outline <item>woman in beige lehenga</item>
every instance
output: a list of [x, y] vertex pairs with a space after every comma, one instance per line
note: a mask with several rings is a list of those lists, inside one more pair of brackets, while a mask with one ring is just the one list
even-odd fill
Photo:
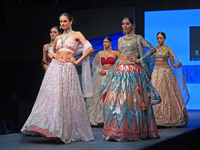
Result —
[[[160, 44], [156, 48], [157, 53], [156, 54], [155, 68], [154, 69], [151, 77], [151, 81], [153, 85], [159, 93], [161, 97], [162, 101], [160, 104], [153, 106], [153, 108], [156, 120], [158, 126], [179, 126], [186, 125], [189, 121], [188, 115], [187, 113], [186, 106], [185, 106], [189, 99], [189, 97], [183, 73], [182, 64], [180, 63], [171, 49], [171, 48], [164, 44], [164, 42], [166, 38], [165, 33], [161, 32], [160, 31], [157, 35], [157, 42]], [[168, 62], [168, 58], [170, 58], [171, 65], [172, 65], [174, 69], [174, 73]], [[179, 72], [180, 74], [177, 73]]]
[[110, 68], [114, 65], [115, 61], [119, 54], [118, 51], [115, 51], [111, 49], [111, 38], [109, 37], [105, 37], [103, 41], [104, 50], [97, 53], [97, 54], [94, 59], [92, 67], [93, 75], [93, 96], [89, 98], [88, 97], [89, 104], [87, 110], [89, 119], [92, 126], [99, 126], [103, 125], [104, 121], [103, 116], [103, 103], [101, 99], [100, 101], [99, 94], [99, 90], [101, 86], [102, 82], [106, 76]]

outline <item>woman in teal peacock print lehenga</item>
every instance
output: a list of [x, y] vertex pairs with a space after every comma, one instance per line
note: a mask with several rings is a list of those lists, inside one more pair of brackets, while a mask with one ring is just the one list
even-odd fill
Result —
[[[118, 50], [120, 54], [118, 61], [115, 64], [110, 70], [103, 83], [100, 89], [100, 95], [103, 101], [104, 121], [103, 136], [106, 140], [129, 141], [136, 141], [141, 139], [152, 138], [159, 138], [157, 127], [153, 111], [152, 106], [161, 102], [160, 97], [158, 93], [153, 87], [150, 80], [150, 68], [154, 61], [152, 57], [156, 51], [154, 47], [149, 43], [140, 35], [135, 35], [133, 27], [134, 29], [133, 19], [129, 17], [125, 17], [122, 21], [122, 27], [126, 35], [118, 39]], [[149, 50], [145, 55], [145, 46]]]

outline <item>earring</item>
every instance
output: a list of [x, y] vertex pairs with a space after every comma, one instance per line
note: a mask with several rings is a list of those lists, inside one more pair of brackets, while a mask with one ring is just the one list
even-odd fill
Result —
[[61, 25], [59, 28], [62, 29]]

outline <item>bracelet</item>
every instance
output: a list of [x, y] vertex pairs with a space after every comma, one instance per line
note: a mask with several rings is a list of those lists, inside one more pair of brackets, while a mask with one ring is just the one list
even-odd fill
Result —
[[42, 60], [41, 65], [43, 66], [44, 64], [48, 65], [47, 64], [46, 62]]

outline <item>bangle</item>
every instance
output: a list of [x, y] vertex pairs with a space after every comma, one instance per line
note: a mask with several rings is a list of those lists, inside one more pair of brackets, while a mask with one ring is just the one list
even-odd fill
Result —
[[45, 63], [47, 66], [47, 63], [43, 60], [42, 59], [41, 65], [43, 66]]

